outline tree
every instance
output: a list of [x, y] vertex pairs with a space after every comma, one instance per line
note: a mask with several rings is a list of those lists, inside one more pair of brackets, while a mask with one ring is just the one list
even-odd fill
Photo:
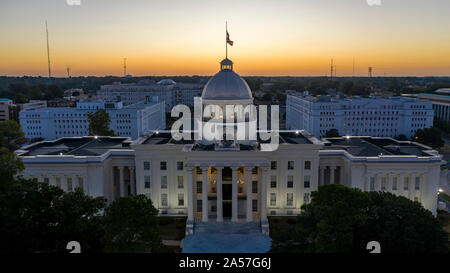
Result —
[[324, 185], [319, 187], [318, 191], [312, 193], [311, 203], [302, 206], [302, 211], [299, 216], [294, 230], [290, 236], [291, 240], [274, 241], [272, 251], [277, 252], [287, 252], [330, 253], [342, 252], [367, 253], [366, 246], [369, 241], [380, 241], [382, 252], [395, 252], [399, 253], [410, 252], [447, 252], [447, 234], [443, 229], [441, 223], [433, 216], [431, 212], [422, 207], [420, 203], [412, 201], [404, 197], [382, 192], [363, 192], [358, 189], [350, 188], [340, 185]]
[[119, 198], [112, 203], [106, 208], [104, 217], [105, 233], [103, 240], [105, 247], [105, 251], [110, 252], [159, 252], [162, 248], [162, 244], [159, 229], [158, 214], [158, 210], [153, 206], [152, 201], [143, 195], [138, 195]]
[[89, 132], [91, 135], [106, 136], [114, 136], [114, 131], [109, 129], [110, 121], [110, 117], [108, 113], [103, 109], [101, 109], [97, 111], [98, 112], [88, 114], [89, 126]]
[[339, 133], [337, 129], [331, 129], [327, 131], [326, 132], [324, 136], [324, 138], [327, 138], [340, 137]]
[[448, 251], [447, 246], [448, 235], [444, 230], [439, 220], [433, 216], [431, 212], [423, 207], [419, 202], [414, 202], [404, 197], [382, 192], [367, 192], [366, 195], [368, 195], [371, 201], [367, 211], [367, 220], [363, 228], [359, 233], [361, 234], [362, 248], [364, 243], [373, 240], [378, 241], [381, 245], [382, 252], [387, 253], [427, 253], [444, 252]]
[[74, 192], [65, 193], [60, 188], [32, 180], [20, 178], [10, 182], [0, 193], [0, 238], [2, 242], [0, 252], [65, 252], [67, 243], [74, 240], [80, 242], [83, 252], [98, 252], [102, 250], [100, 239], [103, 233], [99, 212], [104, 208], [105, 199], [101, 197], [94, 198], [86, 195], [79, 189]]
[[0, 122], [0, 142], [1, 147], [4, 147], [10, 151], [13, 151], [18, 149], [22, 144], [26, 143], [27, 139], [25, 137], [20, 125], [16, 122], [12, 120], [5, 120], [7, 121]]
[[398, 135], [395, 139], [399, 141], [406, 141], [409, 139], [403, 134], [399, 134], [401, 135]]
[[445, 145], [444, 144], [440, 130], [437, 129], [433, 127], [431, 128], [419, 129], [413, 138], [414, 141], [418, 142], [431, 147], [434, 148], [439, 148]]

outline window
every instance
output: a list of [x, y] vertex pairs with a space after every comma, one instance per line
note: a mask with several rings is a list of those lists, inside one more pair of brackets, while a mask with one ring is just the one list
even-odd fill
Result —
[[304, 169], [306, 170], [310, 170], [311, 168], [311, 161], [305, 161], [304, 164]]
[[47, 177], [46, 176], [43, 180], [44, 183], [49, 184], [49, 178]]
[[253, 199], [252, 202], [252, 210], [253, 212], [257, 212], [258, 210], [258, 201], [257, 199]]
[[386, 183], [387, 185], [386, 177], [382, 177], [381, 180], [381, 190], [384, 191], [386, 190]]
[[71, 178], [67, 178], [67, 191], [72, 191], [73, 190], [72, 183], [72, 179]]
[[202, 200], [197, 200], [197, 212], [202, 212], [202, 207], [203, 203], [202, 205]]
[[277, 186], [277, 177], [275, 176], [271, 176], [270, 187], [272, 188], [276, 188]]
[[271, 193], [270, 196], [270, 204], [271, 206], [275, 206], [276, 204], [276, 195], [275, 193]]
[[417, 202], [419, 202], [419, 198], [418, 197], [414, 197], [414, 201]]
[[183, 189], [184, 187], [184, 181], [183, 176], [178, 176], [177, 179], [178, 189]]
[[162, 193], [164, 194], [161, 194], [161, 206], [168, 206], [167, 194], [166, 193]]
[[415, 180], [415, 190], [420, 190], [420, 177], [416, 177]]
[[146, 189], [150, 189], [150, 176], [145, 176], [144, 179], [144, 188]]
[[178, 161], [177, 164], [177, 169], [178, 171], [182, 171], [183, 169], [183, 162], [182, 161]]
[[56, 186], [60, 188], [61, 188], [61, 181], [59, 177], [57, 177], [56, 180]]
[[304, 178], [304, 188], [310, 188], [310, 177], [309, 175], [305, 175]]
[[252, 193], [258, 193], [258, 181], [252, 181]]
[[252, 168], [252, 174], [253, 174], [257, 175], [258, 173], [258, 169], [259, 168], [256, 167]]
[[178, 206], [184, 206], [184, 195], [185, 194], [182, 193], [178, 194]]
[[82, 190], [84, 190], [84, 186], [83, 179], [84, 178], [80, 177], [78, 179], [78, 187]]
[[165, 161], [161, 161], [160, 164], [160, 170], [167, 170], [167, 162]]
[[370, 191], [374, 191], [375, 189], [375, 178], [374, 177], [370, 177]]
[[303, 202], [305, 203], [309, 203], [310, 199], [310, 193], [304, 193], [304, 198]]
[[397, 177], [393, 177], [392, 186], [392, 190], [395, 191], [397, 190]]
[[197, 192], [198, 194], [202, 193], [202, 181], [197, 181]]
[[150, 170], [150, 162], [146, 161], [144, 161], [144, 170]]
[[404, 179], [404, 190], [409, 190], [409, 179], [410, 178], [406, 177]]
[[277, 168], [277, 161], [271, 161], [271, 170], [276, 170]]
[[286, 205], [289, 206], [293, 206], [293, 193], [287, 193], [286, 200]]
[[287, 188], [293, 188], [293, 184], [294, 184], [293, 180], [293, 176], [289, 175], [291, 176], [288, 176], [287, 181]]
[[288, 170], [293, 170], [294, 168], [294, 161], [288, 161]]
[[161, 189], [167, 189], [167, 176], [161, 176]]

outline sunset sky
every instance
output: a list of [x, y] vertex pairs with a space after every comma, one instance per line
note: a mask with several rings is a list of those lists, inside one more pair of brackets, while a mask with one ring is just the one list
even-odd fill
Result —
[[450, 0], [381, 0], [381, 6], [369, 6], [366, 0], [137, 0], [82, 0], [79, 6], [68, 5], [66, 0], [0, 0], [0, 75], [47, 75], [47, 62], [45, 32], [45, 20], [47, 20], [50, 34], [51, 66], [54, 76], [66, 76], [66, 67], [70, 67], [72, 75], [121, 75], [123, 58], [127, 58], [128, 73], [136, 76], [149, 75], [211, 75], [218, 71], [220, 60], [225, 56], [225, 21], [228, 21], [228, 30], [235, 46], [229, 48], [229, 56], [235, 63], [235, 70], [242, 75], [275, 75], [308, 76], [329, 74], [330, 59], [333, 58], [337, 67], [337, 76], [353, 76], [353, 60], [355, 60], [355, 75], [367, 76], [367, 66], [374, 66], [374, 76], [437, 75], [450, 75]]

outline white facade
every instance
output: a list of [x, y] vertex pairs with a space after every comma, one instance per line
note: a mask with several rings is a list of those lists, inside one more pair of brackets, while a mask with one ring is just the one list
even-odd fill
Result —
[[11, 119], [10, 114], [10, 107], [12, 107], [14, 105], [12, 100], [8, 99], [2, 99], [4, 98], [0, 99], [0, 122], [4, 121], [9, 120]]
[[20, 123], [25, 134], [28, 139], [42, 138], [48, 140], [72, 136], [84, 136], [89, 135], [89, 128], [88, 113], [93, 113], [100, 109], [105, 109], [111, 118], [110, 127], [116, 135], [128, 137], [135, 139], [142, 135], [151, 131], [165, 128], [165, 106], [163, 102], [158, 102], [156, 97], [154, 102], [143, 102], [123, 107], [121, 102], [112, 103], [108, 103], [100, 101], [94, 101], [78, 102], [76, 108], [39, 108], [20, 111]]
[[176, 83], [170, 80], [164, 80], [157, 83], [149, 81], [142, 81], [138, 83], [128, 84], [115, 83], [110, 85], [102, 85], [100, 89], [97, 93], [99, 99], [106, 101], [122, 101], [124, 105], [134, 104], [145, 100], [150, 97], [158, 96], [160, 100], [166, 102], [166, 111], [170, 112], [173, 107], [178, 104], [182, 104], [190, 106], [194, 106], [194, 97], [198, 97], [201, 95], [203, 84]]
[[396, 137], [404, 134], [407, 138], [411, 138], [420, 129], [429, 128], [433, 126], [433, 110], [431, 102], [426, 102], [411, 98], [392, 97], [387, 99], [383, 98], [363, 98], [355, 97], [351, 99], [341, 98], [332, 98], [328, 96], [313, 97], [306, 95], [296, 94], [287, 96], [286, 107], [286, 129], [303, 129], [311, 133], [317, 137], [323, 137], [328, 130], [333, 129], [337, 129], [340, 135], [365, 136], [390, 137]]
[[439, 118], [446, 121], [450, 121], [450, 97], [449, 95], [445, 95], [431, 94], [422, 93], [418, 95], [418, 98], [424, 101], [430, 101], [434, 110], [434, 115]]

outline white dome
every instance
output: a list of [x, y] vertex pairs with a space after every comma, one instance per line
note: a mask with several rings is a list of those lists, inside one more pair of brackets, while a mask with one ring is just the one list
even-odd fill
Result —
[[228, 59], [224, 59], [221, 63], [221, 71], [219, 72], [210, 79], [205, 86], [202, 93], [202, 99], [207, 100], [253, 100], [252, 93], [248, 85], [242, 77], [241, 77], [232, 70], [232, 62]]

